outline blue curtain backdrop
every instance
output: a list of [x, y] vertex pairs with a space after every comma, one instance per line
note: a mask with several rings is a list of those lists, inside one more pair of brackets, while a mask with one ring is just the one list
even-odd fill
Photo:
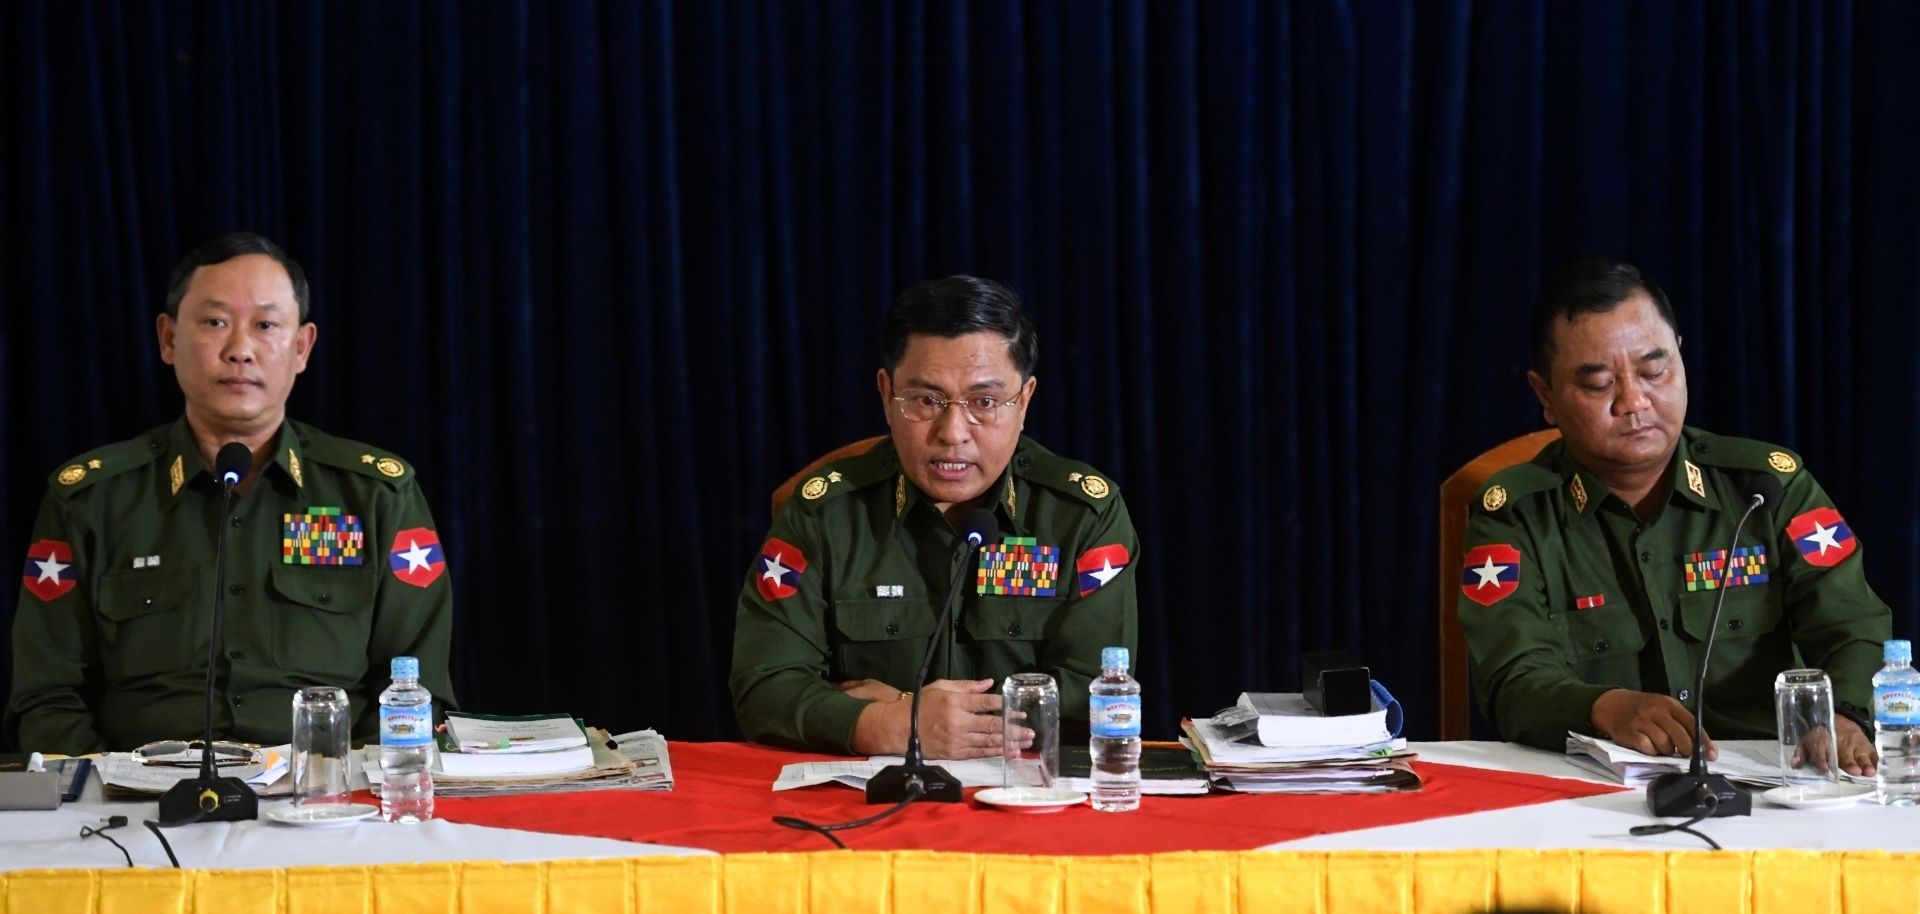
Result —
[[1442, 477], [1484, 447], [1541, 424], [1526, 385], [1526, 310], [1543, 272], [1586, 251], [1634, 258], [1665, 283], [1679, 309], [1698, 425], [1799, 447], [1867, 545], [1870, 575], [1905, 637], [1920, 634], [1920, 461], [1915, 461], [1920, 363], [1920, 5], [1895, 2], [783, 2], [588, 3], [24, 2], [0, 12], [0, 392], [9, 408], [0, 432], [0, 555], [20, 556], [47, 473], [69, 455], [173, 419], [181, 398], [152, 341], [168, 265], [199, 239], [240, 227], [272, 235], [310, 270], [321, 338], [292, 406], [297, 416], [408, 457], [431, 497], [457, 586], [456, 683], [468, 707], [504, 712], [563, 708], [614, 728], [653, 726], [678, 739], [735, 735], [724, 687], [735, 597], [768, 522], [768, 490], [815, 453], [884, 428], [872, 384], [881, 311], [908, 284], [957, 271], [1001, 278], [1024, 295], [1041, 334], [1033, 435], [1117, 479], [1141, 528], [1141, 663], [1154, 737], [1250, 688], [1293, 688], [1301, 650], [1356, 647], [1408, 705], [1412, 736], [1435, 735], [1435, 491]]

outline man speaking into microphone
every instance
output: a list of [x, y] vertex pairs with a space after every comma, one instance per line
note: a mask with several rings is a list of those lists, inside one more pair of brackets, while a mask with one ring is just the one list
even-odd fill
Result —
[[[378, 700], [393, 655], [418, 656], [423, 682], [444, 707], [453, 701], [447, 665], [452, 613], [451, 583], [431, 513], [409, 466], [389, 452], [340, 439], [286, 417], [286, 402], [316, 343], [317, 326], [308, 319], [308, 283], [299, 265], [264, 237], [237, 232], [200, 245], [175, 266], [156, 328], [160, 358], [173, 368], [186, 402], [183, 417], [144, 435], [82, 454], [54, 471], [28, 546], [14, 628], [14, 678], [5, 723], [23, 749], [70, 754], [130, 749], [153, 740], [194, 738], [205, 729], [218, 527], [227, 525], [226, 583], [211, 729], [221, 736], [271, 745], [289, 740], [291, 693], [302, 686], [335, 685], [349, 691], [356, 742], [375, 738]], [[252, 454], [228, 516], [222, 516], [223, 488], [208, 472], [221, 448], [236, 441]]]
[[[996, 681], [1017, 670], [1050, 673], [1059, 684], [1063, 720], [1085, 727], [1088, 683], [1097, 676], [1103, 646], [1138, 647], [1134, 568], [1139, 543], [1116, 484], [1095, 468], [1054, 455], [1021, 433], [1037, 386], [1035, 333], [1014, 293], [999, 282], [956, 275], [920, 284], [899, 296], [884, 319], [877, 395], [891, 435], [862, 454], [824, 466], [800, 484], [748, 570], [738, 603], [730, 685], [738, 720], [748, 739], [812, 750], [901, 755], [909, 742], [911, 691], [920, 690], [922, 749], [930, 759], [995, 756], [1002, 742]], [[960, 548], [965, 516], [973, 509], [990, 510], [1000, 529], [977, 552]], [[935, 631], [955, 575], [963, 572], [953, 624]], [[928, 683], [916, 682], [928, 643], [933, 643]]]
[[[1787, 668], [1816, 667], [1829, 673], [1840, 710], [1836, 722], [1839, 762], [1851, 774], [1872, 774], [1877, 760], [1868, 731], [1871, 684], [1891, 629], [1890, 611], [1865, 582], [1863, 547], [1798, 455], [1784, 447], [1687, 428], [1688, 383], [1670, 303], [1656, 282], [1625, 262], [1586, 259], [1548, 281], [1533, 315], [1534, 370], [1527, 375], [1546, 417], [1564, 436], [1529, 462], [1493, 475], [1470, 509], [1458, 607], [1479, 700], [1504, 738], [1559, 751], [1569, 730], [1606, 736], [1628, 747], [1655, 755], [1692, 754], [1697, 677], [1717, 597], [1727, 588], [1707, 678], [1706, 733], [1723, 738], [1774, 739], [1774, 677]], [[1780, 493], [1756, 510], [1729, 557], [1729, 539], [1757, 489]], [[1755, 483], [1770, 475], [1780, 486]]]

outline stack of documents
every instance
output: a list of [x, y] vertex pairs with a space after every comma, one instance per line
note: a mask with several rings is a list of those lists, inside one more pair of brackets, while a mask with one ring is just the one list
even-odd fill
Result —
[[[615, 789], [656, 791], [673, 789], [674, 779], [666, 741], [652, 730], [635, 731], [613, 738], [601, 729], [586, 729], [593, 760], [588, 768], [548, 774], [522, 775], [453, 775], [437, 767], [433, 777], [436, 795], [454, 797], [538, 793], [555, 793]], [[363, 767], [369, 782], [377, 791], [382, 779], [378, 744], [365, 747]]]
[[[1566, 743], [1567, 760], [1578, 767], [1629, 787], [1643, 787], [1662, 774], [1688, 771], [1691, 758], [1649, 756], [1606, 739], [1569, 732]], [[1769, 740], [1723, 740], [1713, 743], [1718, 751], [1717, 759], [1707, 762], [1708, 769], [1737, 783], [1758, 787], [1780, 786], [1783, 782], [1776, 742]]]
[[1390, 739], [1393, 735], [1387, 724], [1387, 708], [1376, 698], [1369, 713], [1325, 717], [1312, 707], [1301, 693], [1241, 693], [1236, 705], [1215, 715], [1211, 722], [1230, 738], [1267, 747], [1311, 747], [1368, 745]]
[[1305, 745], [1272, 747], [1232, 737], [1232, 724], [1222, 725], [1209, 718], [1182, 721], [1185, 741], [1198, 755], [1215, 788], [1245, 793], [1384, 793], [1418, 790], [1422, 784], [1409, 763], [1416, 755], [1407, 749], [1404, 738], [1385, 738], [1342, 745]]
[[[1195, 765], [1192, 754], [1184, 747], [1146, 745], [1141, 753], [1141, 792], [1146, 795], [1199, 795], [1209, 792], [1207, 776]], [[878, 756], [867, 758], [792, 763], [784, 766], [773, 786], [775, 792], [831, 782], [863, 790], [871, 776], [889, 765], [900, 764], [904, 759], [896, 756]], [[998, 756], [983, 759], [951, 760], [928, 759], [960, 781], [963, 788], [1002, 786], [1005, 778], [1003, 762]], [[1054, 786], [1090, 794], [1092, 790], [1088, 747], [1084, 745], [1062, 746], [1060, 778]]]
[[540, 776], [582, 771], [595, 767], [595, 757], [584, 728], [576, 719], [564, 714], [506, 716], [448, 712], [446, 730], [441, 739], [436, 776]]
[[[144, 764], [126, 752], [113, 752], [100, 759], [97, 766], [101, 776], [104, 796], [111, 799], [129, 798], [147, 798], [163, 794], [180, 780], [198, 777], [200, 772], [198, 761], [191, 764]], [[217, 768], [218, 777], [240, 777], [257, 795], [272, 797], [291, 793], [293, 785], [287, 776], [291, 754], [290, 744], [274, 747], [256, 748], [251, 759], [242, 764], [222, 765]]]

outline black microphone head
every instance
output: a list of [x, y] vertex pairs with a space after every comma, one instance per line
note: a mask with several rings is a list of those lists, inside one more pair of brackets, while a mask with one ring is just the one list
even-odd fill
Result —
[[992, 512], [983, 508], [976, 508], [969, 511], [964, 518], [964, 526], [967, 541], [976, 547], [996, 539], [998, 534], [998, 520]]
[[250, 472], [253, 459], [250, 450], [242, 443], [234, 441], [223, 446], [216, 455], [213, 470], [216, 480], [227, 486], [238, 485]]
[[1773, 506], [1778, 504], [1783, 496], [1783, 485], [1779, 477], [1771, 473], [1761, 472], [1754, 475], [1749, 488], [1750, 497], [1758, 497], [1762, 499], [1762, 504], [1766, 506]]

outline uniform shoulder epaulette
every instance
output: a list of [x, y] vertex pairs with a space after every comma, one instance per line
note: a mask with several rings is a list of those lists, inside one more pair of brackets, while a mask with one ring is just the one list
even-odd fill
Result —
[[408, 463], [389, 453], [352, 440], [334, 436], [302, 423], [295, 423], [295, 429], [299, 436], [302, 457], [317, 463], [379, 479], [397, 487], [413, 478], [413, 470]]
[[1560, 474], [1546, 463], [1530, 461], [1500, 470], [1489, 477], [1481, 486], [1474, 500], [1480, 509], [1490, 513], [1498, 511], [1516, 499], [1542, 492], [1556, 490], [1562, 482]]
[[1118, 487], [1110, 478], [1089, 465], [1056, 455], [1037, 445], [1029, 444], [1015, 459], [1016, 474], [1030, 482], [1060, 493], [1085, 504], [1097, 512], [1103, 512], [1118, 499]]
[[49, 477], [49, 490], [66, 497], [88, 488], [107, 478], [153, 463], [160, 455], [162, 448], [153, 446], [155, 439], [164, 442], [167, 426], [152, 433], [103, 446], [81, 454], [61, 464]]
[[865, 451], [836, 459], [817, 467], [796, 485], [793, 499], [804, 506], [829, 500], [849, 492], [891, 480], [899, 473], [898, 460], [890, 443], [883, 438]]
[[1800, 456], [1794, 451], [1776, 444], [1751, 439], [1713, 434], [1690, 428], [1688, 432], [1687, 458], [1699, 464], [1742, 470], [1769, 470], [1784, 479], [1797, 473], [1802, 465]]

